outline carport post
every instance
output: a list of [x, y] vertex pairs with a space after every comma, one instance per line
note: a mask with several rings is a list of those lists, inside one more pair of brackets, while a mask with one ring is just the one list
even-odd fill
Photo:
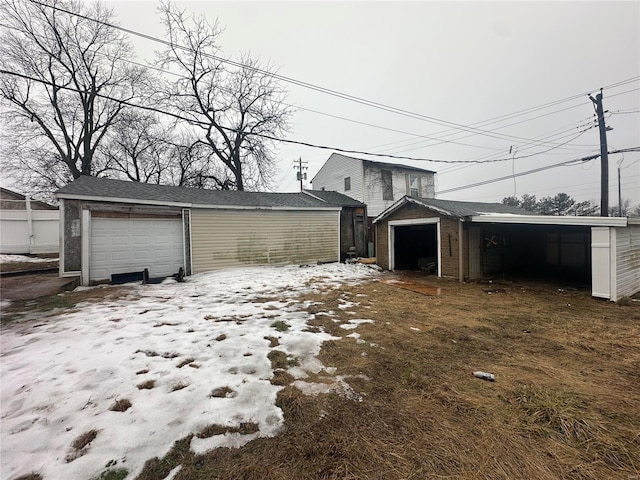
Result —
[[461, 218], [459, 221], [458, 244], [459, 242], [459, 262], [458, 260], [459, 268], [459, 282], [463, 284], [464, 278], [464, 248], [463, 241], [464, 237], [463, 232], [464, 232], [463, 225], [463, 221]]

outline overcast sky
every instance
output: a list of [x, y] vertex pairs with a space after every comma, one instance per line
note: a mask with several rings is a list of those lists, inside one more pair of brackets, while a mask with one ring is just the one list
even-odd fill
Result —
[[[538, 198], [564, 191], [578, 200], [599, 200], [600, 159], [557, 168], [477, 187], [443, 193], [447, 190], [599, 153], [599, 136], [597, 126], [580, 134], [585, 128], [595, 125], [594, 108], [586, 93], [596, 94], [604, 86], [604, 104], [607, 114], [609, 150], [640, 147], [640, 2], [201, 2], [177, 2], [180, 7], [195, 14], [204, 13], [212, 22], [216, 17], [225, 29], [220, 40], [223, 55], [234, 58], [246, 51], [278, 67], [280, 75], [431, 118], [411, 118], [287, 83], [290, 102], [298, 107], [288, 139], [345, 149], [448, 161], [494, 159], [510, 159], [502, 162], [466, 165], [382, 158], [378, 160], [418, 166], [435, 171], [437, 198], [496, 202], [509, 195], [536, 194]], [[310, 180], [332, 151], [282, 143], [278, 153], [277, 191], [294, 191], [298, 188], [292, 163], [300, 157], [308, 163]], [[109, 1], [121, 26], [156, 36], [163, 36], [154, 1]], [[610, 205], [617, 205], [617, 162], [622, 161], [622, 193], [635, 204], [640, 203], [640, 152], [610, 155]], [[139, 60], [150, 60], [158, 44], [132, 37]], [[482, 126], [477, 123], [558, 101], [551, 106]], [[468, 130], [474, 125], [483, 132]]]

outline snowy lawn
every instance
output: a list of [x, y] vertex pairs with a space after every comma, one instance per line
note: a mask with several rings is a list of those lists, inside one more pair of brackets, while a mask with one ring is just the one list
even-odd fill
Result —
[[38, 263], [55, 262], [59, 261], [59, 258], [48, 258], [34, 257], [22, 255], [8, 254], [0, 254], [0, 263]]
[[[27, 328], [19, 322], [3, 328], [1, 339], [1, 479], [12, 479], [30, 473], [39, 473], [44, 480], [97, 478], [106, 470], [126, 469], [128, 480], [139, 474], [146, 460], [166, 455], [175, 441], [194, 433], [190, 448], [198, 454], [222, 446], [239, 447], [255, 438], [274, 436], [283, 428], [282, 411], [274, 404], [280, 387], [269, 382], [274, 373], [268, 355], [273, 350], [284, 352], [289, 360], [289, 373], [298, 380], [294, 384], [311, 393], [323, 390], [303, 381], [308, 372], [336, 373], [316, 360], [323, 341], [333, 337], [307, 329], [307, 322], [313, 318], [296, 299], [301, 294], [361, 281], [377, 274], [374, 269], [361, 265], [334, 264], [310, 267], [266, 267], [227, 270], [188, 277], [186, 284], [170, 279], [159, 285], [131, 285], [132, 299], [80, 305], [76, 310], [44, 320]], [[345, 326], [345, 336], [350, 332], [366, 319], [355, 320]], [[335, 388], [345, 388], [338, 375]]]

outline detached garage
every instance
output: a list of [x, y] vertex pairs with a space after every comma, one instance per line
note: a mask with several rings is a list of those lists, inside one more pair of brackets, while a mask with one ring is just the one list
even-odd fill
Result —
[[246, 265], [293, 264], [339, 261], [340, 209], [314, 196], [304, 193], [276, 193], [219, 191], [147, 184], [91, 177], [82, 177], [57, 191], [61, 211], [60, 276], [80, 276], [83, 285], [112, 280], [113, 276], [147, 270], [149, 277], [164, 277], [176, 274], [182, 269], [186, 275], [216, 269]]
[[418, 269], [432, 272], [438, 276], [472, 280], [499, 275], [511, 275], [519, 278], [563, 280], [591, 287], [594, 296], [615, 300], [640, 291], [640, 225], [632, 219], [605, 217], [552, 216], [536, 215], [507, 205], [404, 197], [375, 219], [378, 248], [378, 264], [389, 270]]

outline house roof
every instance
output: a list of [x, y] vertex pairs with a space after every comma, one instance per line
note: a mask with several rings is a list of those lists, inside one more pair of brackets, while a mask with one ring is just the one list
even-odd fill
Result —
[[125, 203], [134, 203], [181, 206], [186, 207], [218, 207], [241, 208], [245, 207], [270, 208], [291, 208], [296, 209], [303, 208], [316, 209], [321, 208], [336, 209], [324, 201], [304, 193], [276, 193], [202, 189], [151, 184], [86, 176], [82, 176], [73, 182], [60, 189], [56, 193], [57, 197], [63, 199], [79, 199]]
[[321, 190], [305, 190], [305, 192], [309, 194], [319, 198], [324, 201], [330, 205], [334, 206], [349, 207], [364, 207], [365, 204], [348, 196], [338, 192], [333, 191]]
[[[17, 192], [1, 187], [0, 188], [0, 200], [7, 202], [14, 202], [12, 201], [22, 202], [26, 201], [26, 196]], [[57, 207], [42, 201], [30, 199], [31, 209], [47, 210], [57, 210]]]
[[392, 168], [398, 168], [420, 172], [427, 173], [435, 173], [434, 171], [417, 167], [400, 164], [386, 162], [382, 162], [369, 160], [362, 160], [365, 165], [377, 167]]
[[413, 203], [438, 212], [445, 215], [461, 218], [475, 216], [489, 213], [494, 214], [511, 214], [530, 215], [533, 213], [520, 208], [498, 203], [467, 202], [427, 198], [420, 198], [405, 196], [381, 213], [373, 222], [377, 222], [402, 206], [407, 203]]
[[441, 214], [458, 218], [463, 218], [468, 221], [476, 223], [499, 223], [522, 224], [553, 225], [598, 226], [627, 226], [627, 218], [579, 216], [562, 216], [540, 215], [520, 208], [498, 203], [468, 202], [404, 196], [380, 214], [374, 221], [375, 224], [407, 203], [413, 203], [435, 211]]

